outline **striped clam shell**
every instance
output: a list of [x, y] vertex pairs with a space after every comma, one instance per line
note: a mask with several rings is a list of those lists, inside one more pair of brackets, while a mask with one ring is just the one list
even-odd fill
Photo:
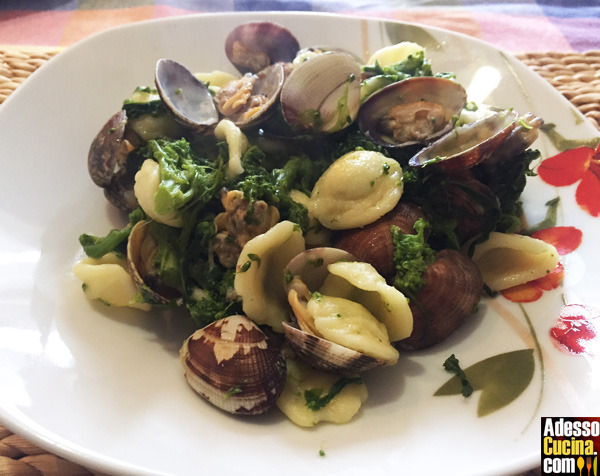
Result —
[[272, 407], [283, 390], [286, 378], [286, 365], [278, 345], [266, 336], [257, 325], [245, 316], [233, 315], [216, 321], [192, 334], [184, 343], [180, 352], [180, 358], [185, 370], [185, 376], [192, 389], [214, 405], [229, 413], [250, 415], [264, 413]]

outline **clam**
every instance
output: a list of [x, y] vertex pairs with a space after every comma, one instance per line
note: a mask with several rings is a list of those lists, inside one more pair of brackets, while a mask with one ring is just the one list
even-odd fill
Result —
[[432, 191], [424, 200], [426, 204], [434, 210], [436, 215], [448, 220], [454, 220], [456, 224], [455, 231], [458, 242], [453, 245], [459, 247], [481, 234], [482, 230], [488, 230], [494, 227], [500, 218], [501, 214], [499, 199], [490, 188], [478, 180], [468, 176], [453, 177], [443, 176], [441, 180], [431, 180], [430, 185]]
[[544, 123], [543, 119], [531, 113], [527, 113], [520, 118], [517, 125], [510, 133], [503, 142], [502, 146], [494, 150], [485, 160], [475, 167], [473, 171], [477, 177], [485, 183], [493, 182], [498, 174], [515, 164], [515, 160], [520, 160], [520, 155], [537, 139], [539, 130]]
[[160, 96], [164, 103], [177, 121], [187, 127], [199, 132], [207, 131], [218, 122], [218, 114], [211, 93], [206, 84], [200, 81], [183, 65], [175, 61], [167, 59], [159, 59], [156, 64], [155, 75], [155, 83]]
[[230, 61], [242, 74], [259, 72], [270, 65], [279, 62], [291, 62], [300, 48], [297, 40], [291, 32], [284, 27], [272, 22], [247, 22], [239, 25], [230, 32], [225, 41], [225, 52]]
[[411, 166], [419, 167], [433, 165], [447, 172], [459, 172], [481, 163], [502, 145], [512, 132], [519, 124], [517, 112], [511, 110], [498, 112], [484, 118], [456, 128], [416, 154], [408, 161]]
[[292, 129], [298, 132], [319, 133], [332, 133], [343, 129], [351, 124], [356, 118], [360, 105], [360, 83], [361, 67], [359, 62], [352, 56], [346, 53], [335, 51], [329, 51], [315, 56], [295, 67], [286, 80], [283, 86], [280, 99], [283, 116]]
[[424, 287], [411, 299], [409, 304], [413, 315], [413, 332], [409, 337], [396, 343], [397, 347], [408, 349], [420, 349], [430, 347], [444, 340], [465, 322], [475, 311], [483, 290], [483, 281], [478, 268], [467, 256], [455, 250], [446, 249], [437, 253], [434, 262], [425, 269], [423, 277], [425, 282]]
[[428, 143], [452, 129], [454, 117], [465, 107], [467, 95], [463, 87], [453, 80], [435, 77], [414, 77], [388, 85], [370, 96], [362, 105], [358, 117], [359, 128], [373, 141], [387, 147], [405, 147], [411, 145]]
[[[331, 282], [331, 265], [356, 263], [361, 266], [370, 265], [353, 261], [353, 256], [340, 249], [324, 247], [305, 251], [292, 259], [286, 268], [285, 278], [288, 301], [296, 318], [297, 324], [283, 323], [285, 337], [291, 348], [299, 358], [320, 369], [342, 373], [362, 372], [378, 366], [394, 364], [398, 358], [397, 351], [391, 346], [387, 327], [374, 316], [373, 312], [380, 314], [383, 308], [395, 315], [396, 310], [401, 313], [408, 309], [405, 298], [400, 294], [406, 309], [396, 309], [397, 299], [387, 296], [381, 287], [386, 282], [373, 270], [367, 273], [362, 267], [358, 272], [363, 282]], [[353, 291], [366, 293], [363, 300], [365, 305], [352, 299]], [[382, 282], [372, 279], [373, 273], [379, 277]], [[349, 274], [342, 270], [338, 274], [342, 276]], [[411, 332], [405, 328], [403, 337]], [[368, 293], [374, 289], [377, 296]], [[332, 295], [321, 294], [320, 289]], [[381, 304], [385, 300], [389, 307]], [[350, 274], [358, 273], [355, 268]]]
[[285, 78], [285, 70], [280, 62], [267, 67], [256, 74], [248, 73], [238, 80], [232, 81], [218, 91], [215, 96], [214, 100], [220, 113], [226, 118], [242, 129], [253, 126], [267, 119], [277, 103]]
[[374, 222], [363, 227], [344, 230], [340, 231], [334, 242], [334, 246], [347, 251], [353, 255], [359, 260], [369, 263], [389, 282], [394, 279], [395, 267], [393, 262], [394, 252], [394, 247], [390, 230], [391, 225], [397, 226], [406, 234], [414, 234], [413, 226], [417, 219], [426, 217], [419, 206], [411, 203], [400, 201], [392, 210]]
[[233, 315], [214, 322], [192, 334], [184, 343], [180, 351], [180, 358], [183, 365], [186, 379], [191, 388], [214, 405], [230, 413], [251, 415], [264, 413], [274, 406], [285, 385], [286, 375], [286, 363], [275, 342], [266, 336], [257, 325], [245, 316]]
[[140, 289], [146, 301], [157, 304], [166, 304], [179, 301], [182, 295], [179, 290], [164, 283], [159, 274], [155, 264], [155, 260], [158, 249], [158, 243], [152, 232], [152, 226], [154, 226], [154, 222], [143, 220], [136, 223], [131, 230], [127, 245], [127, 258], [130, 273], [134, 281]]
[[106, 198], [115, 206], [126, 211], [132, 211], [138, 204], [133, 192], [134, 176], [126, 165], [129, 154], [136, 146], [136, 137], [127, 128], [127, 115], [124, 110], [120, 110], [109, 119], [92, 141], [88, 155], [88, 171], [91, 178], [96, 185], [103, 187]]

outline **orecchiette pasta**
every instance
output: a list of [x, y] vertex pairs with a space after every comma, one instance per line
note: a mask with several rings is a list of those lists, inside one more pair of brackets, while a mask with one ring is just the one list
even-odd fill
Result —
[[305, 391], [321, 389], [325, 392], [339, 379], [338, 375], [316, 370], [301, 362], [291, 359], [287, 359], [287, 380], [283, 391], [277, 402], [279, 409], [294, 423], [303, 427], [312, 427], [321, 422], [328, 422], [340, 424], [347, 423], [357, 414], [361, 406], [368, 398], [367, 386], [362, 382], [358, 382], [347, 385], [326, 405], [322, 409], [312, 410], [306, 405]]
[[325, 282], [321, 288], [321, 292], [326, 295], [344, 297], [357, 302], [362, 305], [381, 322], [386, 326], [390, 341], [394, 342], [406, 338], [411, 334], [413, 326], [413, 316], [405, 296], [396, 288], [387, 284], [385, 280], [375, 269], [372, 265], [362, 262], [350, 262], [340, 261], [329, 265], [328, 269], [331, 274], [326, 278]]
[[398, 162], [378, 152], [370, 151], [355, 151], [344, 155], [334, 162], [319, 179], [315, 185], [311, 195], [310, 210], [323, 226], [332, 229], [345, 229], [359, 227], [372, 223], [389, 211], [398, 203], [403, 191], [402, 171]]
[[406, 41], [382, 48], [376, 51], [366, 63], [368, 65], [374, 65], [377, 61], [381, 66], [385, 66], [397, 63], [406, 60], [409, 56], [414, 55], [424, 50], [422, 46], [413, 42]]
[[128, 272], [126, 259], [117, 257], [113, 252], [98, 259], [86, 258], [76, 263], [73, 267], [73, 272], [84, 284], [85, 294], [91, 299], [99, 300], [110, 306], [131, 307], [147, 311], [151, 310], [151, 305], [140, 299], [139, 290]]
[[229, 160], [227, 166], [227, 174], [230, 179], [245, 172], [240, 161], [243, 154], [247, 149], [248, 145], [248, 140], [244, 134], [231, 120], [224, 119], [219, 122], [214, 131], [215, 137], [219, 140], [224, 140], [228, 143]]
[[476, 246], [472, 259], [479, 268], [485, 283], [492, 291], [498, 291], [530, 281], [544, 276], [555, 268], [558, 264], [559, 256], [555, 247], [541, 240], [522, 235], [491, 232], [487, 241]]
[[152, 218], [156, 221], [174, 227], [181, 227], [183, 224], [181, 216], [175, 211], [165, 215], [158, 214], [155, 208], [155, 195], [159, 188], [160, 184], [160, 173], [158, 163], [150, 159], [146, 159], [143, 163], [140, 169], [135, 176], [134, 193], [140, 206], [148, 216]]
[[289, 314], [286, 295], [282, 285], [284, 268], [291, 259], [306, 248], [301, 229], [291, 221], [281, 221], [266, 232], [251, 239], [243, 247], [236, 266], [237, 271], [234, 281], [235, 292], [243, 299], [243, 309], [246, 315], [258, 324], [265, 324], [269, 325], [278, 332], [283, 332], [282, 322], [287, 321]]
[[330, 341], [359, 352], [382, 360], [390, 364], [396, 363], [399, 356], [398, 351], [391, 345], [386, 327], [380, 322], [362, 305], [348, 299], [323, 295], [310, 298], [307, 304], [307, 311], [314, 321], [314, 326], [319, 335]]

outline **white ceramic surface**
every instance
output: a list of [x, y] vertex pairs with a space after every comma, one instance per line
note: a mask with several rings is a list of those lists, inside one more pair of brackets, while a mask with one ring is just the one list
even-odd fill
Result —
[[[0, 196], [0, 422], [46, 448], [98, 471], [123, 474], [346, 474], [507, 474], [540, 464], [540, 416], [591, 416], [600, 414], [600, 363], [597, 357], [567, 355], [554, 348], [547, 334], [561, 308], [563, 293], [571, 301], [600, 307], [598, 287], [600, 218], [591, 218], [574, 203], [574, 187], [553, 188], [532, 177], [525, 192], [526, 213], [533, 224], [545, 216], [545, 201], [561, 195], [559, 224], [574, 225], [583, 231], [583, 244], [565, 260], [565, 286], [547, 293], [537, 302], [520, 306], [501, 298], [484, 301], [476, 317], [442, 344], [430, 350], [402, 355], [397, 366], [376, 371], [366, 377], [371, 396], [358, 417], [346, 426], [323, 425], [311, 430], [297, 428], [277, 412], [253, 419], [231, 417], [216, 410], [193, 393], [184, 380], [178, 359], [179, 346], [190, 330], [184, 316], [113, 309], [86, 300], [70, 267], [81, 254], [76, 237], [83, 232], [102, 235], [123, 223], [89, 179], [86, 166], [87, 149], [94, 135], [137, 85], [152, 84], [155, 60], [168, 56], [196, 71], [230, 69], [223, 52], [224, 36], [242, 21], [270, 19], [288, 26], [303, 45], [341, 45], [364, 57], [382, 46], [406, 39], [425, 45], [435, 71], [453, 71], [475, 100], [539, 114], [570, 139], [592, 138], [598, 133], [549, 85], [509, 55], [479, 41], [432, 28], [331, 15], [238, 13], [229, 15], [201, 15], [144, 22], [106, 31], [71, 47], [43, 66], [0, 107], [0, 156], [2, 171]], [[452, 352], [466, 365], [505, 351], [534, 346], [523, 312], [529, 314], [544, 354], [544, 376], [537, 359], [533, 383], [509, 406], [481, 419], [476, 416], [477, 398], [431, 396], [449, 377], [441, 365]], [[536, 144], [545, 158], [556, 152], [543, 134]]]

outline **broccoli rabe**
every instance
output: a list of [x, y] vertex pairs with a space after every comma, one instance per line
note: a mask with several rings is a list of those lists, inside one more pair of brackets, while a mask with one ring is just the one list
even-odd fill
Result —
[[79, 236], [79, 241], [83, 249], [87, 256], [98, 259], [109, 253], [113, 252], [120, 256], [125, 256], [127, 241], [132, 227], [136, 223], [144, 218], [144, 213], [139, 207], [129, 214], [129, 222], [127, 226], [120, 230], [116, 229], [111, 230], [106, 236], [100, 237], [87, 234], [83, 234]]
[[394, 262], [396, 273], [393, 285], [410, 298], [415, 296], [421, 289], [424, 285], [423, 274], [425, 270], [434, 260], [435, 256], [435, 252], [427, 243], [424, 235], [425, 229], [429, 227], [429, 223], [420, 217], [413, 225], [417, 235], [404, 234], [400, 228], [394, 225], [390, 227], [394, 249]]

